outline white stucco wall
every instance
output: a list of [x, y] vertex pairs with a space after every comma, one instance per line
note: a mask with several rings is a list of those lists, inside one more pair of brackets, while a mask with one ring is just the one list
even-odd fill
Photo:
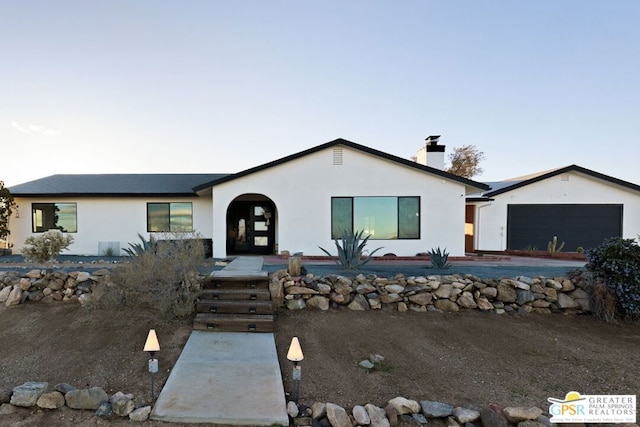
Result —
[[464, 255], [464, 221], [465, 187], [456, 181], [446, 179], [348, 148], [343, 146], [343, 165], [333, 166], [333, 149], [329, 148], [244, 177], [214, 186], [212, 190], [213, 215], [213, 237], [214, 257], [226, 257], [226, 214], [229, 204], [238, 196], [249, 193], [258, 193], [270, 198], [276, 205], [277, 218], [276, 239], [278, 250], [301, 251], [306, 255], [324, 255], [318, 245], [335, 254], [335, 246], [331, 238], [331, 197], [384, 196], [420, 196], [421, 210], [421, 238], [417, 240], [370, 240], [367, 248], [371, 250], [381, 246], [385, 247], [377, 254], [392, 253], [401, 256], [411, 256], [438, 246], [445, 248], [454, 256]]
[[512, 204], [623, 204], [623, 238], [636, 238], [640, 233], [640, 193], [592, 177], [578, 172], [569, 172], [567, 181], [563, 180], [561, 174], [496, 196], [492, 203], [476, 203], [476, 231], [475, 240], [476, 248], [480, 250], [505, 250], [507, 243], [507, 205]]
[[212, 238], [211, 208], [211, 199], [207, 197], [177, 198], [78, 198], [62, 197], [60, 198], [15, 198], [19, 208], [20, 218], [15, 218], [15, 212], [10, 219], [10, 242], [14, 244], [13, 253], [18, 255], [26, 237], [39, 234], [32, 232], [31, 203], [77, 203], [77, 233], [70, 233], [74, 238], [74, 242], [68, 251], [64, 251], [62, 255], [99, 255], [98, 250], [99, 242], [119, 242], [121, 249], [128, 248], [130, 242], [139, 242], [137, 232], [148, 238], [147, 227], [147, 202], [193, 202], [193, 229], [205, 238]]

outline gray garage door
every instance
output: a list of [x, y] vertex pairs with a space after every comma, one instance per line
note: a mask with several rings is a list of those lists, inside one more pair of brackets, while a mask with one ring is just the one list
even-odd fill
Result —
[[546, 250], [548, 243], [554, 236], [558, 237], [559, 245], [563, 240], [565, 244], [563, 251], [575, 251], [579, 247], [586, 249], [596, 246], [602, 243], [604, 239], [622, 235], [623, 206], [606, 204], [561, 204], [547, 205], [533, 204], [523, 205], [508, 205], [507, 234], [507, 249], [525, 249], [533, 245], [539, 250]]

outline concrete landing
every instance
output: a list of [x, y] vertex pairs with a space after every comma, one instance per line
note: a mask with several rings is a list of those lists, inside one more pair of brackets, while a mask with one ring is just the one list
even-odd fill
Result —
[[221, 270], [212, 272], [209, 276], [220, 278], [256, 277], [268, 277], [268, 272], [262, 270], [264, 258], [259, 256], [241, 256], [234, 259]]
[[217, 332], [193, 331], [158, 398], [150, 416], [152, 420], [181, 423], [207, 423], [223, 425], [256, 426], [289, 425], [283, 383], [275, 345], [274, 335], [270, 333], [259, 333]]

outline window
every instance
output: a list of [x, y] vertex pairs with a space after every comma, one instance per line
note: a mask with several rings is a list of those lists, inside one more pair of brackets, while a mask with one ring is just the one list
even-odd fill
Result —
[[66, 233], [77, 233], [77, 203], [32, 203], [32, 232], [36, 233], [43, 232], [53, 229], [56, 229]]
[[371, 235], [370, 239], [379, 240], [404, 239], [420, 239], [420, 197], [334, 197], [331, 201], [331, 211], [332, 219], [331, 230], [332, 238], [340, 238], [344, 232], [363, 231], [365, 235]]
[[192, 203], [189, 202], [185, 203], [147, 203], [147, 232], [189, 232], [193, 231], [193, 224]]

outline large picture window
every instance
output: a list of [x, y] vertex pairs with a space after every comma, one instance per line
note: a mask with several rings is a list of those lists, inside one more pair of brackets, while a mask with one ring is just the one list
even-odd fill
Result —
[[331, 211], [332, 219], [331, 230], [332, 238], [340, 238], [344, 233], [364, 230], [364, 235], [370, 235], [372, 240], [415, 239], [420, 239], [420, 197], [334, 197], [331, 201]]
[[193, 231], [193, 220], [192, 203], [188, 202], [182, 202], [178, 203], [147, 203], [147, 232], [189, 232]]
[[37, 233], [44, 232], [52, 229], [56, 229], [66, 233], [77, 233], [77, 203], [32, 203], [32, 232]]

